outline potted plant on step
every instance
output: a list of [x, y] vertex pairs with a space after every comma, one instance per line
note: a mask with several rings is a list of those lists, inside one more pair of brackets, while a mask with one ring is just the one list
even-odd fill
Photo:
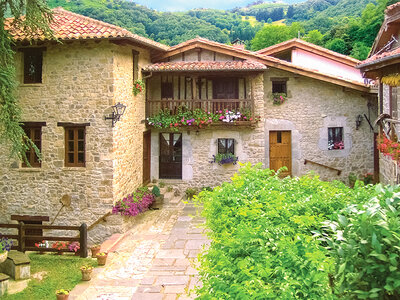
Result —
[[7, 259], [8, 253], [11, 249], [12, 245], [12, 240], [7, 239], [9, 238], [4, 238], [4, 236], [0, 241], [0, 263], [4, 262]]
[[89, 265], [85, 265], [81, 267], [80, 268], [82, 275], [82, 281], [89, 281], [91, 280], [91, 276], [93, 269], [93, 267]]
[[91, 252], [92, 258], [96, 258], [98, 253], [100, 252], [101, 246], [98, 244], [96, 244], [91, 247]]
[[59, 289], [61, 290], [57, 290], [56, 293], [57, 300], [68, 300], [69, 298], [69, 291], [64, 289]]
[[107, 259], [108, 255], [108, 253], [104, 252], [102, 252], [97, 254], [97, 259], [98, 265], [102, 266], [106, 264]]

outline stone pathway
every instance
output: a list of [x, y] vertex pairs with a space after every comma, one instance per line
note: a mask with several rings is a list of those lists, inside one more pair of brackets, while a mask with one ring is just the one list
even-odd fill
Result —
[[193, 205], [184, 203], [170, 193], [170, 198], [167, 194], [163, 204], [159, 210], [151, 210], [139, 216], [135, 226], [123, 237], [118, 244], [111, 249], [106, 266], [95, 269], [93, 278], [90, 282], [78, 284], [70, 295], [70, 299], [84, 300], [89, 299], [116, 300], [146, 300], [195, 299], [193, 293], [187, 295], [188, 291], [198, 284], [197, 271], [194, 267], [197, 255], [204, 245], [209, 244], [203, 233], [204, 229], [198, 226], [205, 222], [196, 216], [196, 209]]

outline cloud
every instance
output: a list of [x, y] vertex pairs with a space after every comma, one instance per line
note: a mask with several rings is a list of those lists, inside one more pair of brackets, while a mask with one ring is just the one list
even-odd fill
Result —
[[196, 8], [206, 8], [225, 9], [229, 9], [240, 6], [244, 6], [250, 3], [252, 0], [188, 0], [171, 0], [167, 1], [163, 0], [136, 0], [135, 2], [139, 4], [147, 6], [147, 7], [162, 11], [182, 11], [191, 9]]

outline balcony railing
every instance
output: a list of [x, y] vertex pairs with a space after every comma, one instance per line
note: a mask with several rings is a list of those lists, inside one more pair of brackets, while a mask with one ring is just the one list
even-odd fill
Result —
[[242, 112], [246, 110], [254, 111], [252, 106], [253, 102], [251, 99], [204, 99], [202, 100], [146, 100], [146, 117], [150, 117], [155, 115], [162, 110], [169, 109], [172, 114], [176, 113], [179, 107], [185, 107], [186, 109], [193, 110], [199, 108], [205, 111], [215, 112], [222, 110], [238, 111]]

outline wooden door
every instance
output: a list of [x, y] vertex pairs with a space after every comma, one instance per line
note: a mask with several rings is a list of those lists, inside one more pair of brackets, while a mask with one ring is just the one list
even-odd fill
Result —
[[277, 170], [284, 166], [287, 166], [288, 171], [282, 173], [283, 176], [292, 176], [291, 147], [291, 131], [269, 131], [269, 144], [270, 150], [269, 148], [270, 169]]
[[166, 179], [182, 179], [182, 133], [160, 133], [160, 146], [159, 169], [159, 178]]
[[213, 98], [216, 99], [238, 99], [238, 78], [219, 78], [213, 80]]
[[143, 184], [146, 184], [150, 182], [151, 164], [151, 132], [150, 130], [143, 133]]

